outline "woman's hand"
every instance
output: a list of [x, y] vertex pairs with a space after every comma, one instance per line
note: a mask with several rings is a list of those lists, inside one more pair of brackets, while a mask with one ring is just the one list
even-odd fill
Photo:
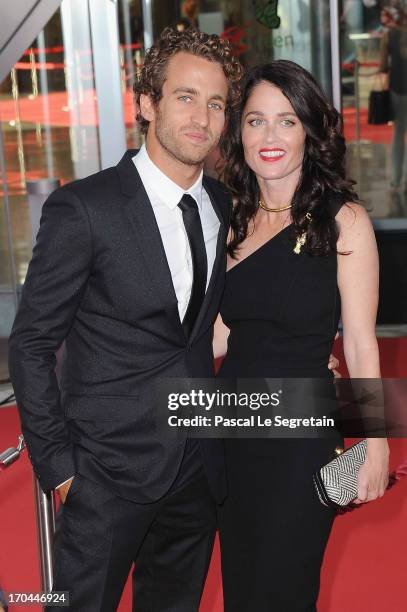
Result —
[[334, 354], [330, 354], [328, 365], [328, 369], [330, 369], [333, 373], [335, 378], [341, 378], [342, 376], [338, 370], [340, 363], [339, 361]]
[[222, 357], [226, 354], [227, 350], [227, 345], [228, 337], [230, 333], [230, 329], [224, 324], [222, 318], [219, 313], [214, 325], [213, 350], [215, 360], [216, 359]]
[[358, 492], [357, 497], [353, 503], [358, 504], [371, 501], [383, 496], [388, 483], [389, 467], [389, 447], [386, 439], [378, 438], [372, 438], [367, 440], [367, 457], [358, 474]]

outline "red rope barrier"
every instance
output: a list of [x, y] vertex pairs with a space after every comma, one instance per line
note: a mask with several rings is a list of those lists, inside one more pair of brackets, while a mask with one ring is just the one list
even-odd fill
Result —
[[[64, 46], [55, 46], [53, 47], [49, 47], [42, 49], [37, 48], [33, 47], [26, 50], [23, 54], [24, 56], [28, 56], [32, 53], [37, 54], [41, 53], [41, 52], [49, 54], [56, 53], [64, 53]], [[131, 44], [122, 44], [119, 46], [123, 49], [138, 49], [143, 46], [139, 43], [133, 43]], [[91, 52], [88, 49], [87, 52]]]
[[59, 69], [65, 69], [65, 63], [39, 62], [17, 62], [14, 66], [14, 68], [22, 70], [30, 70], [34, 68], [50, 70]]

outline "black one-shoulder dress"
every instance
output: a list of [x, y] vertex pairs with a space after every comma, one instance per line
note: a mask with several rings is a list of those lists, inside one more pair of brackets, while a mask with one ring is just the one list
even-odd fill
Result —
[[[313, 472], [333, 458], [335, 449], [343, 440], [338, 433], [336, 438], [320, 439], [226, 439], [225, 446], [229, 495], [220, 511], [219, 520], [225, 612], [310, 612], [316, 610], [322, 559], [336, 512], [322, 505], [317, 496], [312, 479]], [[221, 309], [222, 318], [230, 330], [227, 353], [217, 376], [229, 378], [281, 377], [331, 379], [332, 375], [327, 366], [340, 316], [340, 296], [337, 283], [337, 253], [319, 257], [308, 255], [303, 248], [299, 254], [294, 253], [295, 241], [290, 225], [228, 271]], [[333, 217], [338, 213], [341, 204], [331, 205]]]

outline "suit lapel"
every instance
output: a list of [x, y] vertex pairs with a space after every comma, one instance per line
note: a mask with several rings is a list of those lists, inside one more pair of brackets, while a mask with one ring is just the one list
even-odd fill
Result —
[[[128, 150], [117, 166], [122, 191], [127, 196], [123, 206], [129, 221], [134, 228], [138, 246], [153, 287], [162, 301], [171, 323], [184, 340], [186, 339], [179, 316], [178, 303], [161, 236], [152, 207], [138, 172], [132, 159], [137, 153], [137, 150]], [[211, 201], [214, 210], [220, 222], [216, 250], [216, 255], [210, 280], [201, 309], [195, 323], [189, 340], [191, 341], [195, 338], [207, 311], [212, 298], [218, 275], [224, 273], [228, 219], [225, 215], [226, 206], [219, 206], [217, 196], [204, 175], [203, 185]]]
[[127, 196], [124, 206], [125, 213], [134, 229], [139, 250], [152, 284], [162, 303], [173, 326], [184, 339], [184, 334], [179, 316], [178, 303], [174, 288], [170, 271], [160, 233], [152, 207], [132, 158], [138, 150], [130, 150], [124, 156], [117, 166], [123, 193]]

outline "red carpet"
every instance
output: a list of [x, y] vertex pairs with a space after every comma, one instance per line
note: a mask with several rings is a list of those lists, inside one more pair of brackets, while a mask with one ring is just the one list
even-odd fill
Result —
[[[368, 110], [365, 108], [360, 108], [360, 139], [363, 140], [378, 143], [389, 144], [392, 140], [393, 126], [388, 124], [382, 125], [369, 125], [367, 122], [367, 118]], [[347, 142], [352, 142], [357, 140], [356, 135], [356, 112], [355, 108], [347, 108], [343, 110], [344, 131], [345, 138]]]
[[[405, 590], [407, 559], [407, 477], [382, 498], [355, 511], [337, 518], [327, 550], [321, 578], [322, 585], [319, 601], [319, 612], [405, 612], [407, 608]], [[6, 591], [35, 591], [39, 589], [39, 579], [30, 463], [25, 452], [21, 459], [8, 470], [0, 473], [0, 520], [1, 530], [0, 553], [0, 583]], [[380, 345], [384, 377], [407, 377], [407, 339], [381, 339]], [[223, 612], [220, 579], [219, 549], [216, 545], [200, 612]], [[15, 408], [0, 409], [0, 450], [15, 444], [19, 431], [18, 417]], [[391, 470], [401, 464], [407, 457], [407, 439], [391, 440]], [[131, 612], [130, 588], [128, 583], [119, 610], [123, 612]], [[341, 347], [337, 345], [335, 351], [341, 357]], [[16, 606], [11, 609], [25, 611], [25, 607]]]

